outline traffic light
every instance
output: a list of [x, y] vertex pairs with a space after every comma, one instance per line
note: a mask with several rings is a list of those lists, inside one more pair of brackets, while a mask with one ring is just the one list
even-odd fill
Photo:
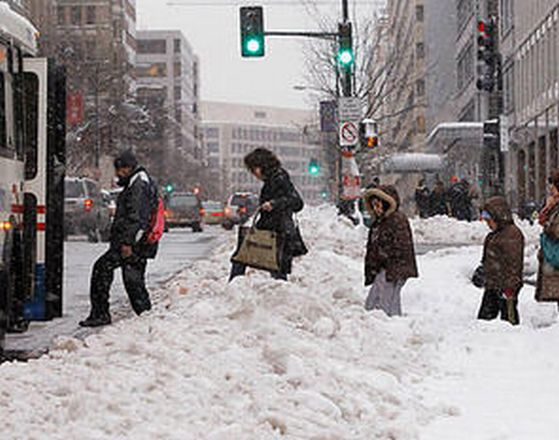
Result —
[[354, 54], [352, 40], [352, 24], [348, 22], [349, 23], [339, 23], [339, 45], [338, 49], [337, 58], [338, 63], [342, 68], [347, 70], [351, 69], [354, 63]]
[[173, 192], [174, 190], [174, 185], [172, 183], [168, 183], [164, 188], [165, 192], [169, 194]]
[[500, 119], [499, 118], [488, 120], [483, 122], [483, 143], [484, 147], [496, 149], [500, 148]]
[[364, 119], [360, 124], [360, 134], [361, 144], [369, 149], [374, 149], [379, 146], [379, 142], [378, 125], [377, 121], [370, 119]]
[[317, 160], [313, 158], [314, 159], [311, 159], [308, 166], [308, 170], [309, 174], [313, 176], [317, 176], [320, 172], [320, 165]]
[[240, 14], [241, 40], [241, 51], [242, 57], [263, 57], [265, 53], [265, 40], [264, 31], [263, 8], [259, 6], [254, 6], [250, 7], [240, 7]]
[[494, 19], [488, 20], [478, 20], [477, 30], [478, 35], [477, 42], [478, 50], [477, 54], [478, 64], [478, 73], [479, 77], [476, 84], [479, 91], [493, 92], [495, 87], [498, 69], [499, 57], [497, 49], [497, 26]]

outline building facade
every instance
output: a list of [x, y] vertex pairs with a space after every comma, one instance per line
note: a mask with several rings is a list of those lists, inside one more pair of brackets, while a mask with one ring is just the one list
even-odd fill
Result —
[[[258, 193], [262, 185], [245, 168], [243, 160], [244, 156], [256, 148], [263, 147], [274, 151], [290, 174], [295, 185], [307, 203], [318, 203], [329, 194], [329, 178], [327, 171], [325, 150], [321, 143], [315, 113], [310, 111], [214, 102], [202, 102], [202, 116], [203, 136], [208, 156], [208, 163], [215, 179], [220, 180], [222, 198], [226, 198], [229, 194], [239, 191]], [[320, 166], [320, 172], [316, 175], [309, 174], [309, 164], [314, 158]]]
[[[139, 112], [134, 107], [132, 101], [135, 87], [134, 68], [136, 53], [136, 0], [86, 0], [78, 2], [74, 0], [57, 0], [57, 45], [55, 57], [66, 66], [68, 81], [68, 94], [74, 102], [82, 104], [84, 109], [75, 113], [81, 115], [69, 124], [69, 131], [75, 135], [70, 137], [69, 154], [70, 171], [88, 174], [111, 168], [105, 163], [119, 149], [132, 147], [137, 133]], [[108, 172], [106, 176], [94, 175], [107, 181], [111, 178]]]
[[425, 5], [423, 0], [388, 0], [386, 9], [388, 20], [387, 26], [390, 31], [388, 37], [390, 50], [385, 56], [389, 78], [386, 87], [389, 92], [384, 98], [386, 109], [382, 111], [387, 117], [387, 124], [384, 130], [383, 144], [391, 150], [398, 151], [421, 151], [425, 150], [426, 128], [426, 75], [427, 71], [425, 39]]
[[528, 2], [521, 0], [500, 0], [500, 12], [502, 16], [500, 29], [503, 60], [504, 94], [504, 112], [509, 117], [510, 151], [507, 156], [506, 188], [514, 204], [520, 208], [529, 202], [541, 202], [546, 196], [547, 177], [552, 169], [559, 167], [558, 138], [559, 112], [559, 0], [539, 0], [535, 2]]
[[144, 100], [155, 94], [164, 97], [164, 108], [172, 122], [169, 132], [169, 141], [173, 148], [183, 152], [188, 155], [194, 160], [203, 160], [204, 156], [198, 134], [199, 118], [199, 90], [198, 59], [189, 43], [180, 31], [138, 30], [137, 41], [136, 75], [137, 81], [137, 95], [140, 100]]

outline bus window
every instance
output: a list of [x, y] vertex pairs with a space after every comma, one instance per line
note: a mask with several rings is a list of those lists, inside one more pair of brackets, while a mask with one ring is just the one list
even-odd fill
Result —
[[14, 109], [17, 116], [16, 120], [22, 122], [16, 125], [16, 147], [19, 152], [23, 152], [25, 159], [25, 178], [28, 180], [35, 178], [38, 170], [38, 122], [39, 100], [39, 81], [37, 75], [33, 73], [21, 73], [16, 75], [15, 98]]
[[0, 71], [0, 155], [6, 152], [7, 147], [6, 136], [6, 113], [5, 80], [4, 73]]

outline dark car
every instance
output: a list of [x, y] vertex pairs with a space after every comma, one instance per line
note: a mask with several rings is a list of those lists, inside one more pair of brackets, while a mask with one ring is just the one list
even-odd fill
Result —
[[194, 232], [202, 232], [203, 228], [202, 226], [204, 213], [201, 201], [199, 199], [195, 194], [188, 192], [179, 192], [170, 194], [166, 197], [165, 204], [166, 228], [181, 227], [191, 227]]
[[97, 182], [91, 179], [85, 178], [72, 178], [70, 177], [65, 179], [65, 236], [74, 235], [86, 235], [91, 242], [108, 241], [110, 235], [111, 221], [108, 202], [102, 193]]
[[223, 227], [228, 230], [232, 229], [236, 224], [242, 224], [256, 212], [259, 206], [259, 201], [258, 196], [252, 193], [235, 193], [230, 196], [224, 211]]

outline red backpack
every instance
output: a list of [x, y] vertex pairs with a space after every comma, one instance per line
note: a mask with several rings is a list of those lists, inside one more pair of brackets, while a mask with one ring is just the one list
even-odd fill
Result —
[[158, 196], [157, 199], [157, 204], [155, 208], [152, 212], [150, 223], [145, 235], [146, 243], [149, 244], [154, 244], [158, 243], [161, 239], [164, 233], [165, 225], [165, 210], [164, 203], [162, 198]]

